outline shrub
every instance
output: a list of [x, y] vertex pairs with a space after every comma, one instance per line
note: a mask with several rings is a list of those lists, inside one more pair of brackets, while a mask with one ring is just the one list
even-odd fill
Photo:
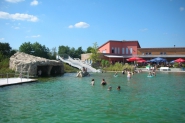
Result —
[[179, 66], [179, 64], [175, 62], [173, 66], [175, 67], [173, 68], [178, 68]]
[[104, 68], [104, 70], [109, 71], [123, 71], [121, 70], [126, 69], [130, 71], [134, 71], [134, 66], [132, 65], [127, 64], [127, 62], [124, 66], [122, 63], [116, 63], [113, 65], [108, 66], [110, 67]]

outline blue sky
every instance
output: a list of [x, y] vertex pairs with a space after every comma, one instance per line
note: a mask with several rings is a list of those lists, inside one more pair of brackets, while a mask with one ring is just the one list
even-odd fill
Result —
[[42, 45], [44, 45], [49, 48], [57, 47], [62, 45], [77, 48], [81, 46], [85, 51], [88, 46], [92, 46], [95, 41], [100, 46], [109, 40], [138, 40], [142, 48], [161, 47], [172, 47], [176, 44], [176, 47], [185, 47], [185, 0], [0, 0], [0, 42], [8, 42], [13, 49], [18, 49], [21, 44], [25, 42], [29, 42], [33, 43], [37, 41]]

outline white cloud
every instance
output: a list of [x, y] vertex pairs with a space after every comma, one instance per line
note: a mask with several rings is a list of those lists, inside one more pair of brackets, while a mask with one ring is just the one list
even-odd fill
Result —
[[30, 4], [32, 6], [37, 6], [38, 5], [38, 1], [37, 0], [33, 0]]
[[140, 29], [140, 31], [144, 32], [149, 30], [146, 28], [142, 28], [144, 29]]
[[38, 18], [36, 16], [27, 14], [16, 13], [14, 14], [10, 14], [6, 12], [0, 11], [0, 18], [5, 19], [20, 20], [25, 21], [23, 20], [34, 22], [38, 21]]
[[16, 29], [20, 29], [20, 27], [16, 27], [12, 26], [12, 28], [18, 30]]
[[179, 7], [180, 11], [184, 11], [184, 7], [180, 7], [180, 9]]
[[4, 39], [5, 38], [0, 38], [0, 41], [3, 41]]
[[90, 25], [84, 22], [79, 22], [74, 25], [71, 25], [67, 27], [69, 28], [88, 28]]
[[35, 35], [31, 36], [33, 38], [37, 38], [41, 36], [39, 35]]
[[24, 1], [25, 0], [4, 0], [11, 3], [16, 3]]
[[73, 25], [69, 25], [68, 28], [73, 28]]

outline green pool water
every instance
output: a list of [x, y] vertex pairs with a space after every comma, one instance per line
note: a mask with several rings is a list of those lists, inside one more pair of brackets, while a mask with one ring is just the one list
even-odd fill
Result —
[[[126, 76], [119, 73], [119, 77], [114, 77], [112, 73], [93, 73], [90, 77], [78, 78], [75, 77], [76, 74], [66, 74], [60, 77], [41, 79], [37, 82], [3, 87], [0, 88], [0, 123], [76, 123], [132, 123], [137, 122], [144, 123], [142, 122], [167, 123], [181, 123], [185, 122], [185, 73], [157, 73], [157, 77], [148, 78], [146, 73], [135, 74], [129, 81]], [[109, 83], [105, 86], [101, 86], [100, 83], [103, 78]], [[91, 86], [90, 82], [93, 77], [95, 80], [95, 85]], [[116, 89], [118, 85], [122, 86], [120, 92]], [[108, 86], [112, 86], [112, 91], [108, 91]]]

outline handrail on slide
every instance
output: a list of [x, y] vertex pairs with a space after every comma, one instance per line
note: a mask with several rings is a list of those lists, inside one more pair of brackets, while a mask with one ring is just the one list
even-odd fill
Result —
[[61, 56], [57, 55], [56, 58], [64, 62], [69, 64], [70, 65], [79, 69], [83, 69], [81, 68], [83, 67], [87, 68], [87, 71], [90, 72], [100, 72], [100, 70], [96, 70], [96, 69], [84, 63], [77, 59], [74, 59], [69, 56], [67, 57], [69, 58], [64, 58], [66, 59], [59, 57]]

